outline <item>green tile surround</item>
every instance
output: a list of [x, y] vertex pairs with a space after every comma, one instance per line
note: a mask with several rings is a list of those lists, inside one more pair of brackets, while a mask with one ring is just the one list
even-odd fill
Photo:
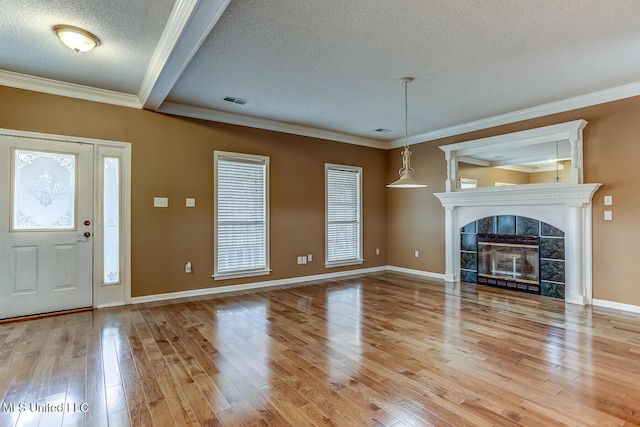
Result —
[[549, 224], [531, 218], [511, 215], [501, 215], [482, 218], [465, 225], [461, 229], [461, 281], [469, 283], [477, 283], [477, 234], [499, 234], [525, 236], [536, 236], [540, 238], [540, 275], [541, 295], [555, 298], [564, 299], [565, 295], [565, 240], [563, 231]]

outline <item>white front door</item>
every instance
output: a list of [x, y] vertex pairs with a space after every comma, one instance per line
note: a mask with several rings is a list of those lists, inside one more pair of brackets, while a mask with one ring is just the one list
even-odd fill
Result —
[[40, 139], [0, 135], [0, 318], [6, 318], [92, 306], [93, 252], [92, 248], [93, 220], [93, 145]]

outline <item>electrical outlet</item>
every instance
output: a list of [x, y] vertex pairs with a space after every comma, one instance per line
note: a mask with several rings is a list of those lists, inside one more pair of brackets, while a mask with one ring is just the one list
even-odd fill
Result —
[[419, 256], [419, 252], [417, 249], [414, 254], [417, 259]]
[[307, 257], [307, 261], [310, 262], [312, 261], [312, 254], [308, 254]]
[[163, 208], [168, 207], [169, 204], [168, 199], [169, 198], [163, 197], [154, 197], [154, 207], [161, 207]]
[[611, 206], [612, 204], [612, 196], [608, 195], [606, 196], [604, 196], [604, 205], [607, 206]]
[[611, 221], [612, 219], [612, 211], [604, 211], [604, 220]]
[[196, 205], [196, 203], [195, 198], [186, 198], [186, 207], [195, 207]]
[[186, 262], [184, 268], [185, 266], [185, 273], [191, 273], [192, 271], [192, 267], [191, 262]]
[[375, 249], [375, 254], [378, 255], [380, 254], [380, 249], [378, 248]]

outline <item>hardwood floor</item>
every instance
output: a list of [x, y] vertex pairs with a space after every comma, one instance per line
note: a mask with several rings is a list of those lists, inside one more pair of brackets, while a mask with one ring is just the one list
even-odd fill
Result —
[[413, 277], [388, 272], [283, 289], [121, 307], [0, 325], [0, 425], [173, 426], [244, 426], [530, 426], [571, 425], [640, 426], [640, 319], [636, 315], [597, 308], [565, 305], [563, 301], [471, 285], [449, 288]]

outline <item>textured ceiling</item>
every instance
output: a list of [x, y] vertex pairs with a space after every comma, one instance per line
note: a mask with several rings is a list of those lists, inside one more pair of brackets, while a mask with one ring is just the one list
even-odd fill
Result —
[[[409, 86], [409, 131], [413, 141], [425, 140], [426, 136], [471, 123], [500, 124], [510, 119], [495, 119], [523, 110], [542, 115], [553, 111], [547, 105], [568, 109], [582, 104], [570, 100], [631, 85], [631, 90], [614, 92], [616, 97], [633, 96], [640, 81], [640, 2], [636, 0], [485, 0], [481, 1], [367, 0], [177, 0], [172, 12], [173, 1], [149, 0], [99, 2], [95, 0], [81, 2], [32, 0], [20, 1], [1, 0], [0, 69], [136, 95], [142, 86], [149, 86], [151, 95], [140, 100], [142, 106], [166, 112], [307, 134], [312, 130], [344, 142], [391, 141], [403, 137], [403, 76], [416, 78]], [[66, 50], [52, 34], [50, 27], [61, 22], [81, 26], [97, 34], [105, 43], [87, 55], [76, 55]], [[245, 106], [223, 101], [225, 95], [247, 99]], [[379, 127], [392, 130], [384, 135], [373, 131]], [[163, 27], [166, 41], [160, 43]]]
[[[130, 94], [137, 94], [150, 60], [173, 7], [174, 0], [111, 0], [107, 1], [51, 0], [0, 0], [0, 69], [35, 76]], [[67, 48], [55, 37], [52, 28], [60, 24], [73, 25], [89, 30], [101, 39], [101, 46], [88, 54], [77, 54]]]

